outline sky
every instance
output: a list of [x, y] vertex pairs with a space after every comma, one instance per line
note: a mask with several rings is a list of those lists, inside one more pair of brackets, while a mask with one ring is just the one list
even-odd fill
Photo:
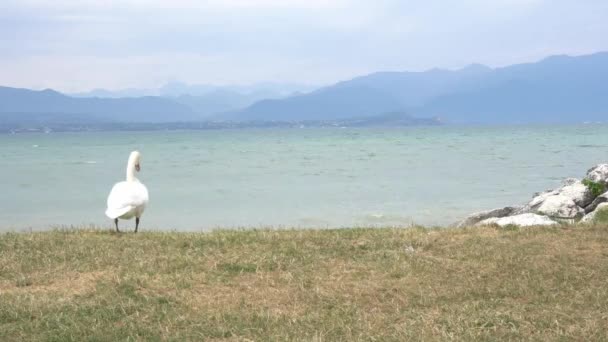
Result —
[[494, 67], [538, 60], [553, 54], [579, 55], [608, 50], [608, 1], [604, 0], [342, 0], [80, 0], [1, 0], [0, 5], [0, 85], [38, 89], [49, 88], [70, 92], [85, 91], [93, 89], [156, 88], [169, 81], [179, 81], [191, 84], [231, 85], [269, 82], [323, 85], [378, 71], [421, 71], [435, 67], [454, 69], [478, 62]]

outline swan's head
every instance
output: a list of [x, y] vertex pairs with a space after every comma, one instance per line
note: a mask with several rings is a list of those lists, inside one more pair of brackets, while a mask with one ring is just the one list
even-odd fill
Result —
[[132, 151], [134, 152], [131, 152], [128, 163], [131, 166], [135, 168], [135, 170], [139, 172], [140, 170], [140, 164], [141, 156], [140, 152], [136, 151]]

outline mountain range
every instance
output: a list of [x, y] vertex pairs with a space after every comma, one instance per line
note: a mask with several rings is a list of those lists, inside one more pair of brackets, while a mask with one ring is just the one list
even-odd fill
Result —
[[279, 99], [302, 92], [314, 90], [312, 86], [300, 84], [278, 83], [265, 82], [248, 85], [219, 86], [203, 84], [188, 84], [176, 81], [172, 81], [156, 89], [148, 89], [130, 88], [112, 91], [104, 89], [97, 89], [87, 92], [67, 94], [74, 97], [85, 98], [91, 97], [108, 98], [143, 97], [150, 96], [163, 97], [188, 106], [196, 115], [197, 119], [208, 119], [216, 114], [244, 108], [258, 101], [266, 99]]
[[49, 89], [38, 91], [0, 86], [0, 125], [7, 126], [46, 125], [50, 123], [78, 124], [111, 123], [150, 123], [215, 121], [252, 122], [270, 121], [277, 122], [335, 121], [354, 120], [358, 122], [391, 124], [385, 118], [397, 118], [393, 113], [400, 113], [394, 124], [417, 121], [403, 118], [440, 118], [443, 123], [467, 124], [540, 123], [568, 123], [588, 121], [608, 121], [608, 97], [605, 90], [608, 82], [608, 51], [584, 56], [552, 56], [537, 62], [495, 68], [474, 64], [459, 70], [434, 69], [422, 72], [381, 72], [363, 76], [304, 93], [298, 91], [307, 89], [291, 85], [271, 84], [255, 87], [218, 87], [203, 85], [187, 85], [176, 81], [158, 89], [130, 89], [114, 92], [104, 90], [68, 95]]
[[161, 122], [190, 121], [198, 119], [190, 107], [162, 97], [155, 97], [151, 96], [132, 98], [83, 98], [71, 97], [49, 89], [38, 91], [16, 88], [0, 87], [0, 117], [3, 124], [11, 123], [16, 124], [44, 124], [60, 122], [65, 123], [85, 124], [111, 122]]
[[372, 116], [391, 111], [404, 111], [418, 117], [437, 117], [447, 123], [470, 124], [523, 123], [560, 123], [608, 120], [608, 97], [605, 90], [608, 85], [608, 51], [589, 55], [576, 57], [564, 56], [553, 56], [538, 62], [493, 69], [482, 65], [472, 65], [456, 71], [436, 69], [423, 72], [382, 72], [360, 77], [317, 90], [307, 94], [280, 99], [260, 101], [245, 109], [228, 114], [232, 120], [256, 120], [265, 119], [291, 121], [312, 118], [338, 119], [355, 116]]

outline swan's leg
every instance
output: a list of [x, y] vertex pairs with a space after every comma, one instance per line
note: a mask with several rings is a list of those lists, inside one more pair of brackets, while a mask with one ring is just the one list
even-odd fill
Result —
[[140, 218], [138, 217], [136, 217], [136, 222], [135, 233], [136, 233], [138, 232], [138, 228], [140, 220]]
[[118, 228], [118, 219], [117, 217], [114, 221], [116, 229], [116, 232], [119, 233], [120, 233], [119, 229]]

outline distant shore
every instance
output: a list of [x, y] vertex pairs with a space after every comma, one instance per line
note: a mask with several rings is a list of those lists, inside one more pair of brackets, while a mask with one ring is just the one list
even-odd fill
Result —
[[442, 340], [557, 340], [562, 339], [601, 340], [608, 336], [605, 314], [608, 310], [608, 257], [604, 251], [608, 241], [608, 225], [517, 228], [401, 229], [284, 230], [215, 231], [208, 233], [116, 233], [94, 230], [71, 230], [36, 233], [0, 233], [0, 340], [190, 340], [213, 339], [252, 340]]
[[425, 119], [409, 118], [404, 122], [390, 122], [386, 123], [382, 120], [364, 118], [360, 119], [337, 120], [317, 121], [250, 121], [246, 122], [228, 121], [173, 122], [153, 123], [80, 123], [50, 124], [31, 124], [26, 123], [16, 124], [4, 123], [0, 124], [0, 133], [41, 133], [64, 132], [109, 131], [151, 131], [174, 130], [206, 130], [229, 129], [266, 128], [319, 128], [354, 127], [396, 127], [419, 126], [434, 126], [441, 125], [441, 121], [433, 118]]

